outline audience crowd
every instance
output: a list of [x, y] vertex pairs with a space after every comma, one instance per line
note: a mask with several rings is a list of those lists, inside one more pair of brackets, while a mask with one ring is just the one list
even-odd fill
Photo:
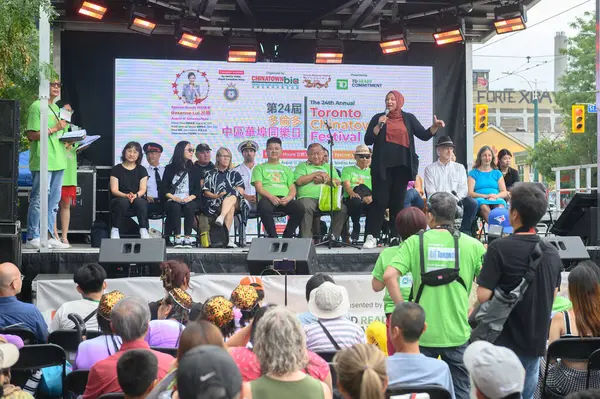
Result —
[[[0, 398], [32, 398], [30, 384], [40, 373], [43, 380], [51, 375], [37, 372], [22, 386], [11, 383], [11, 367], [17, 369], [20, 353], [29, 343], [10, 333], [16, 327], [30, 330], [38, 343], [47, 342], [50, 331], [81, 329], [84, 335], [71, 366], [75, 370], [90, 370], [82, 399], [98, 398], [110, 393], [122, 393], [125, 398], [301, 399], [312, 398], [381, 399], [387, 395], [437, 389], [452, 399], [510, 399], [558, 396], [573, 398], [599, 398], [600, 386], [600, 371], [588, 372], [588, 361], [579, 357], [546, 360], [547, 347], [561, 340], [600, 337], [600, 268], [591, 261], [582, 261], [569, 272], [568, 283], [568, 306], [554, 312], [555, 299], [561, 284], [562, 265], [557, 249], [536, 234], [535, 228], [547, 208], [547, 197], [535, 184], [515, 183], [507, 193], [501, 175], [497, 180], [501, 190], [495, 200], [509, 200], [508, 217], [514, 234], [494, 240], [486, 246], [454, 226], [460, 196], [440, 190], [427, 198], [426, 213], [413, 206], [399, 212], [394, 225], [401, 238], [400, 243], [382, 251], [373, 269], [372, 290], [385, 291], [383, 307], [386, 317], [371, 324], [365, 331], [350, 318], [350, 293], [329, 275], [316, 272], [306, 283], [307, 312], [296, 314], [286, 307], [266, 303], [264, 282], [258, 277], [244, 277], [229, 296], [211, 296], [202, 303], [194, 303], [190, 293], [190, 269], [184, 262], [171, 260], [160, 264], [164, 296], [152, 303], [113, 290], [107, 292], [106, 273], [97, 263], [83, 266], [72, 276], [81, 299], [64, 303], [55, 313], [48, 327], [37, 307], [17, 300], [22, 286], [22, 274], [14, 264], [0, 263]], [[494, 336], [481, 336], [478, 329], [488, 313], [495, 317]], [[494, 157], [482, 149], [476, 170], [485, 174]], [[508, 310], [497, 305], [510, 295], [518, 295]], [[469, 181], [469, 191], [479, 189]]]

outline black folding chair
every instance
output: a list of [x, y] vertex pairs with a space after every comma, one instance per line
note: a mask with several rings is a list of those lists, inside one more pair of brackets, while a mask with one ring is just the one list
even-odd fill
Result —
[[398, 384], [388, 387], [386, 391], [386, 398], [394, 398], [392, 397], [403, 395], [415, 393], [427, 393], [431, 399], [451, 399], [452, 397], [449, 391], [442, 387], [437, 385], [431, 385], [413, 386]]
[[329, 363], [333, 363], [333, 359], [337, 352], [338, 351], [332, 351], [330, 352], [314, 352], [318, 355], [324, 360]]
[[575, 361], [588, 361], [591, 355], [600, 348], [600, 338], [574, 337], [569, 338], [561, 338], [555, 341], [550, 344], [547, 351], [546, 362], [542, 383], [541, 392], [546, 397], [560, 397], [565, 395], [563, 394], [549, 389], [546, 384], [550, 362], [556, 359], [565, 359]]
[[48, 343], [57, 345], [61, 347], [66, 352], [72, 353], [76, 353], [79, 345], [81, 341], [81, 337], [77, 330], [62, 329], [54, 331], [49, 335], [48, 339]]
[[588, 364], [586, 382], [586, 390], [589, 389], [590, 381], [591, 371], [598, 370], [600, 370], [600, 349], [598, 349], [591, 354], [588, 359]]
[[5, 328], [0, 328], [0, 334], [6, 334], [19, 336], [23, 340], [25, 345], [31, 345], [37, 343], [37, 339], [35, 333], [30, 330], [30, 329], [22, 327], [9, 327]]
[[106, 394], [100, 395], [98, 399], [124, 399], [125, 397], [123, 393], [108, 393]]
[[67, 394], [71, 393], [76, 396], [84, 394], [87, 383], [89, 374], [89, 370], [75, 370], [68, 374], [63, 382], [64, 386], [64, 390]]
[[66, 376], [66, 356], [65, 352], [60, 346], [53, 344], [40, 344], [36, 345], [27, 345], [20, 349], [19, 359], [11, 368], [12, 379], [15, 386], [23, 386], [27, 381], [32, 371], [41, 369], [46, 367], [57, 366], [62, 366], [62, 381]]
[[155, 347], [151, 347], [151, 349], [162, 353], [168, 354], [174, 357], [178, 356], [177, 355], [177, 348], [156, 347]]

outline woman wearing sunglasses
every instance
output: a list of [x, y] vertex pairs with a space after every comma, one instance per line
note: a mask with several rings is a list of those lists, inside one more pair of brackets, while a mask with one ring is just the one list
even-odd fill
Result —
[[[165, 202], [164, 208], [166, 214], [165, 237], [174, 236], [175, 247], [192, 247], [195, 243], [192, 233], [196, 211], [200, 208], [199, 199], [202, 193], [198, 169], [193, 167], [193, 161], [194, 147], [187, 141], [179, 141], [175, 147], [174, 152], [169, 164], [165, 168], [161, 186], [161, 195]], [[183, 213], [184, 219], [184, 235], [181, 235], [181, 217]]]
[[351, 239], [354, 245], [358, 240], [361, 228], [360, 223], [360, 215], [367, 215], [372, 202], [372, 196], [371, 171], [370, 167], [371, 159], [371, 152], [368, 146], [361, 144], [355, 150], [354, 157], [357, 164], [346, 167], [342, 170], [341, 178], [344, 190], [344, 198], [348, 211], [348, 215], [352, 223]]

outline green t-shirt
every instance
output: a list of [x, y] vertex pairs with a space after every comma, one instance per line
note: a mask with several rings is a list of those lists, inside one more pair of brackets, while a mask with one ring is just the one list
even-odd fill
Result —
[[[350, 181], [351, 189], [361, 184], [363, 184], [372, 190], [371, 171], [370, 167], [365, 168], [364, 170], [359, 168], [357, 165], [351, 165], [343, 168], [342, 172], [341, 181]], [[344, 190], [344, 196], [345, 198], [349, 197], [347, 193]]]
[[[301, 177], [306, 175], [311, 174], [317, 171], [325, 171], [329, 177], [329, 164], [324, 164], [319, 166], [310, 164], [307, 162], [303, 162], [298, 164], [294, 171], [294, 181], [296, 181]], [[300, 199], [305, 197], [310, 198], [319, 199], [321, 187], [321, 184], [316, 184], [312, 182], [302, 186], [298, 186], [297, 191], [297, 198]], [[339, 175], [335, 168], [333, 171], [333, 179], [339, 179]]]
[[77, 186], [77, 154], [76, 150], [80, 143], [73, 143], [69, 150], [65, 148], [65, 154], [67, 165], [63, 175], [63, 186]]
[[[64, 170], [67, 166], [64, 144], [60, 142], [59, 138], [61, 137], [63, 132], [60, 131], [48, 137], [48, 170], [53, 171]], [[36, 100], [29, 108], [28, 114], [27, 131], [40, 131], [41, 139], [47, 135], [47, 131], [41, 131], [40, 124], [40, 101]], [[30, 152], [29, 167], [31, 171], [40, 171], [40, 141], [30, 141]], [[53, 104], [49, 106], [48, 119], [48, 128], [54, 127], [58, 121], [57, 116], [61, 112], [57, 105]]]
[[[481, 242], [462, 233], [459, 240], [459, 255], [460, 269], [459, 274], [466, 284], [467, 290], [457, 281], [448, 284], [435, 287], [425, 286], [422, 293], [419, 304], [424, 308], [426, 316], [427, 329], [420, 339], [420, 345], [426, 347], [453, 347], [460, 346], [467, 342], [470, 336], [470, 327], [468, 323], [469, 296], [474, 278], [479, 274], [481, 267], [485, 250]], [[442, 268], [455, 268], [454, 237], [447, 230], [429, 230], [424, 234], [425, 264], [426, 271]], [[421, 283], [419, 234], [407, 239], [390, 265], [398, 270], [403, 275], [411, 271], [413, 278], [413, 282], [415, 297]]]
[[274, 164], [264, 163], [255, 166], [252, 172], [251, 182], [254, 186], [255, 181], [261, 182], [264, 189], [271, 194], [275, 196], [287, 196], [289, 193], [289, 188], [294, 182], [294, 177], [292, 169], [287, 166], [280, 164]]
[[[387, 267], [389, 266], [391, 262], [399, 252], [402, 244], [399, 246], [388, 247], [381, 252], [377, 260], [371, 276], [383, 283], [383, 276]], [[399, 278], [399, 283], [401, 294], [406, 302], [408, 301], [412, 285], [412, 274], [409, 272]], [[387, 314], [394, 312], [395, 305], [386, 287], [383, 300], [384, 304], [384, 312]]]

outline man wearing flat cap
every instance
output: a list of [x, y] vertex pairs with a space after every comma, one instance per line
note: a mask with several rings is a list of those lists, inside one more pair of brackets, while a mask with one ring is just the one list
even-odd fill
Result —
[[143, 150], [145, 154], [148, 165], [146, 167], [148, 175], [147, 190], [148, 213], [153, 214], [162, 213], [162, 207], [161, 200], [158, 189], [161, 185], [162, 179], [164, 172], [164, 167], [160, 165], [160, 159], [164, 148], [160, 144], [153, 142], [149, 142], [143, 145]]
[[436, 145], [436, 149], [438, 156], [438, 161], [426, 167], [424, 174], [424, 187], [427, 197], [429, 197], [436, 192], [446, 192], [454, 195], [463, 212], [463, 216], [460, 231], [465, 234], [470, 235], [472, 226], [477, 214], [478, 208], [477, 202], [472, 198], [468, 196], [467, 175], [465, 168], [462, 164], [453, 161], [454, 149], [455, 146], [451, 138], [447, 136], [442, 136], [437, 139]]

